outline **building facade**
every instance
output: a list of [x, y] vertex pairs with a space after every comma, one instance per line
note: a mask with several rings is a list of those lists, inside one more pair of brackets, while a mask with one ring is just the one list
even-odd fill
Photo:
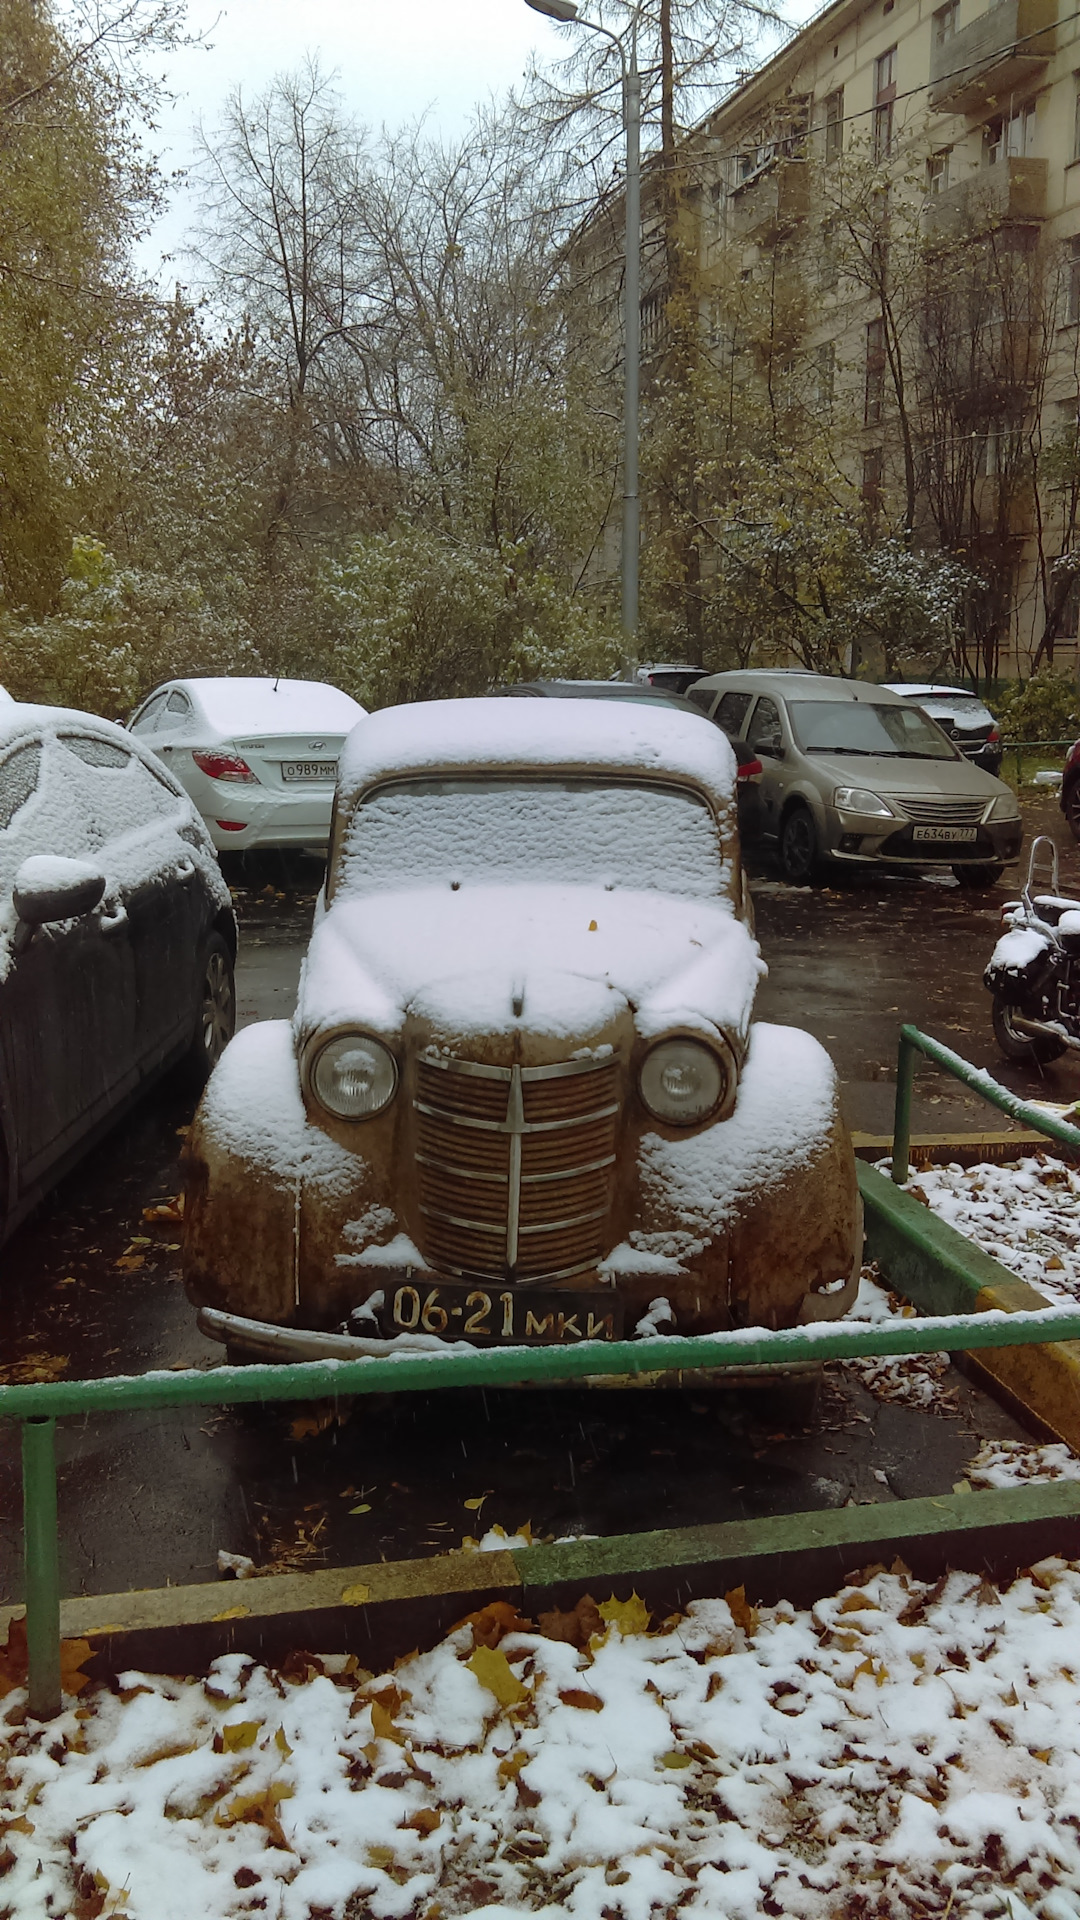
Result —
[[[701, 340], [717, 362], [729, 351], [740, 382], [762, 380], [762, 353], [739, 348], [731, 316], [756, 288], [785, 279], [788, 322], [776, 356], [787, 378], [796, 367], [810, 420], [829, 424], [837, 467], [865, 512], [867, 528], [955, 558], [973, 579], [956, 644], [954, 670], [990, 679], [1045, 666], [1076, 670], [1080, 606], [1080, 452], [1076, 443], [1080, 375], [1080, 19], [1057, 0], [943, 0], [836, 0], [712, 110], [682, 145], [680, 217], [692, 239]], [[646, 170], [643, 348], [647, 370], [663, 356], [670, 248], [663, 245], [664, 213], [655, 161]], [[596, 290], [598, 260], [617, 261], [611, 210], [577, 247]]]

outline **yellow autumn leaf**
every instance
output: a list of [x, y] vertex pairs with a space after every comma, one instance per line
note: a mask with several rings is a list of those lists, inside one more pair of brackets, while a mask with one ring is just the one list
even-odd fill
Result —
[[468, 1511], [479, 1512], [490, 1494], [491, 1490], [484, 1494], [477, 1497], [465, 1499], [463, 1505]]
[[377, 1700], [372, 1700], [371, 1705], [372, 1728], [376, 1739], [388, 1740], [400, 1745], [404, 1746], [404, 1736], [396, 1726], [389, 1709]]
[[344, 1588], [341, 1597], [342, 1604], [349, 1605], [363, 1605], [370, 1599], [371, 1593], [370, 1586], [364, 1583], [355, 1583]]
[[224, 1622], [235, 1619], [249, 1617], [250, 1609], [244, 1605], [237, 1605], [211, 1617], [214, 1622]]
[[372, 1511], [370, 1503], [362, 1503], [348, 1510], [349, 1515], [360, 1515]]
[[643, 1600], [634, 1592], [629, 1600], [621, 1602], [613, 1597], [599, 1606], [598, 1611], [606, 1623], [616, 1625], [622, 1635], [641, 1634], [649, 1632], [650, 1612]]
[[660, 1764], [666, 1768], [675, 1769], [681, 1769], [689, 1767], [692, 1763], [692, 1755], [677, 1751], [671, 1751], [661, 1756]]
[[222, 1741], [226, 1751], [233, 1752], [253, 1746], [261, 1726], [260, 1722], [253, 1721], [224, 1724], [221, 1729]]
[[504, 1653], [500, 1649], [478, 1646], [466, 1663], [484, 1688], [492, 1693], [501, 1706], [508, 1707], [515, 1705], [528, 1698], [528, 1691], [514, 1674]]
[[275, 1743], [279, 1750], [285, 1758], [290, 1757], [293, 1751], [284, 1732], [283, 1727], [279, 1726], [275, 1734]]
[[590, 931], [598, 931], [598, 924], [596, 920], [590, 921], [588, 929]]

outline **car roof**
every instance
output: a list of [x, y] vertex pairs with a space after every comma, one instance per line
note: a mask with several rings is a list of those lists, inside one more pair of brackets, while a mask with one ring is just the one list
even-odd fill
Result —
[[683, 695], [668, 689], [653, 687], [645, 683], [632, 682], [550, 680], [529, 682], [498, 690], [500, 695], [506, 697], [541, 697], [627, 701], [656, 706], [664, 705], [701, 717], [701, 709]]
[[744, 670], [731, 670], [706, 677], [695, 683], [695, 688], [770, 693], [789, 698], [813, 701], [861, 702], [893, 704], [901, 698], [889, 689], [866, 682], [833, 676], [815, 674], [801, 669]]
[[983, 704], [980, 696], [973, 693], [968, 689], [936, 684], [910, 683], [882, 683], [887, 689], [908, 698], [936, 696], [959, 698]]
[[695, 711], [670, 711], [667, 701], [605, 701], [582, 696], [564, 704], [546, 699], [487, 697], [427, 702], [383, 709], [368, 716], [351, 734], [340, 759], [339, 786], [344, 800], [385, 779], [440, 773], [584, 772], [691, 782], [704, 790], [718, 807], [727, 808], [733, 795], [735, 763], [725, 736]]
[[321, 728], [347, 733], [367, 711], [350, 696], [330, 684], [269, 676], [256, 677], [208, 676], [172, 680], [153, 690], [153, 694], [177, 689], [190, 695], [212, 727], [224, 733], [256, 734], [260, 732], [295, 733]]
[[45, 730], [54, 731], [88, 727], [101, 730], [103, 734], [132, 750], [138, 745], [121, 725], [97, 714], [40, 703], [25, 703], [13, 701], [0, 703], [0, 750], [23, 734]]

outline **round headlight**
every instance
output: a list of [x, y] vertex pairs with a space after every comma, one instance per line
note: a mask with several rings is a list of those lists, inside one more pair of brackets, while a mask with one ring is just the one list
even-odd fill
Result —
[[639, 1085], [643, 1102], [655, 1118], [673, 1125], [693, 1125], [707, 1118], [723, 1101], [729, 1082], [728, 1071], [722, 1058], [705, 1044], [689, 1039], [677, 1038], [660, 1042], [647, 1055], [641, 1069]]
[[394, 1096], [398, 1078], [396, 1062], [390, 1051], [379, 1041], [360, 1033], [345, 1033], [330, 1039], [316, 1055], [311, 1071], [311, 1084], [316, 1097], [327, 1111], [338, 1117], [351, 1119], [369, 1117], [381, 1111]]

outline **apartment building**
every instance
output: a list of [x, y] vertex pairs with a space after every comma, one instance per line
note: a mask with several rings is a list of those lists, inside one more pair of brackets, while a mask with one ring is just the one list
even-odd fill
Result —
[[[836, 408], [838, 459], [880, 525], [910, 527], [918, 544], [950, 550], [988, 582], [980, 619], [992, 638], [972, 666], [986, 673], [1027, 673], [1035, 662], [1075, 670], [1080, 620], [1080, 462], [1076, 450], [1080, 359], [1080, 15], [1058, 0], [836, 0], [710, 112], [684, 143], [698, 247], [718, 286], [761, 273], [779, 256], [806, 280], [808, 323], [799, 350], [816, 371], [822, 407]], [[660, 252], [649, 244], [657, 202], [646, 170], [645, 356], [661, 347], [665, 293]], [[862, 205], [878, 208], [881, 238], [863, 249], [861, 277], [845, 271], [843, 249], [860, 243], [848, 214], [861, 183]], [[874, 246], [892, 275], [875, 279]]]

